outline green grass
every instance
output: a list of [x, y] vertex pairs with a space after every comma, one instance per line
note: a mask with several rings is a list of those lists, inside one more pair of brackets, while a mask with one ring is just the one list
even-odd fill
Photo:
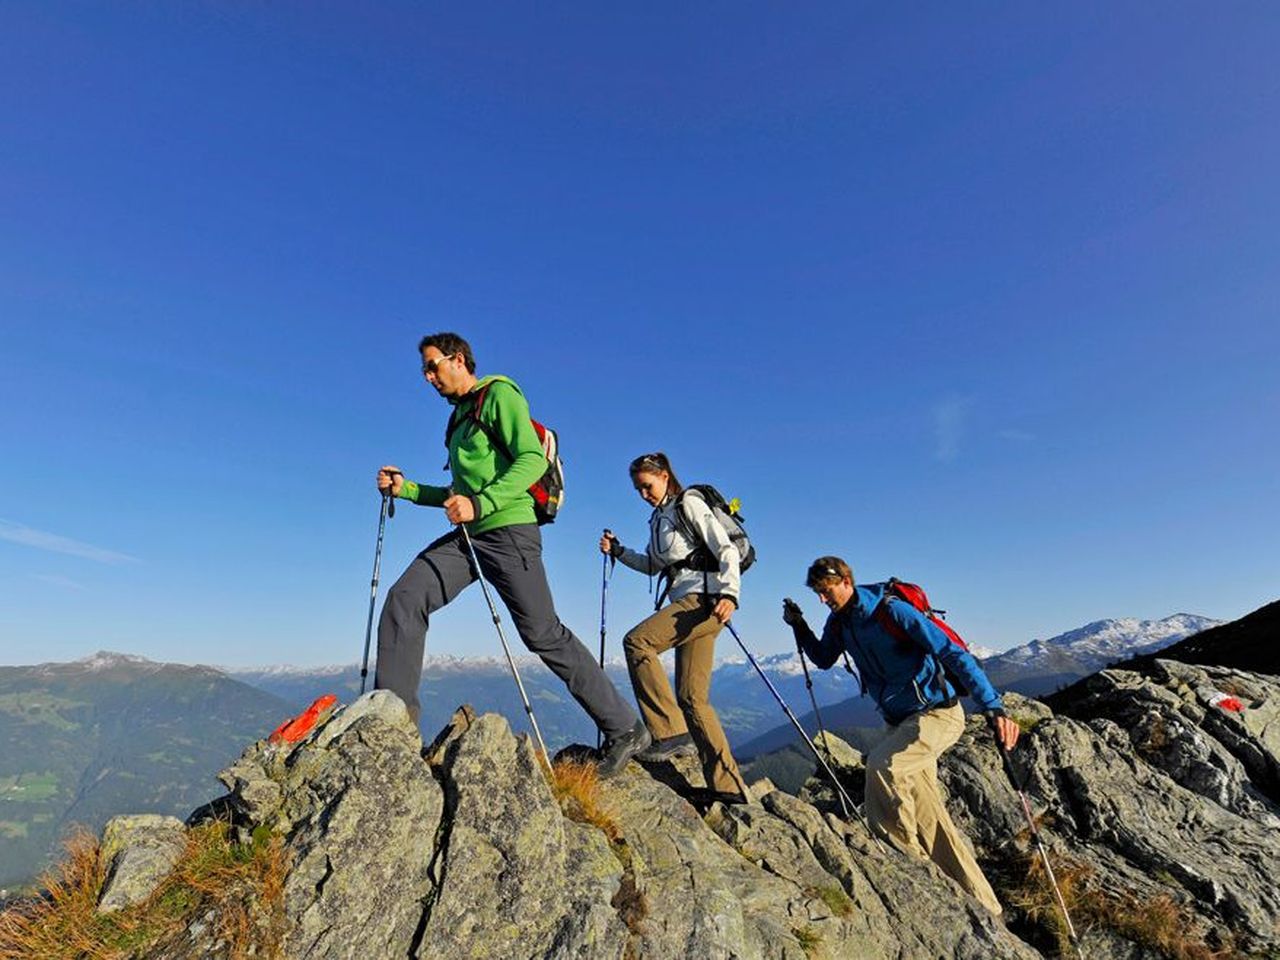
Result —
[[143, 759], [156, 764], [174, 764], [193, 765], [196, 761], [190, 753], [182, 752], [175, 753], [168, 750], [157, 750], [144, 755]]
[[0, 713], [5, 713], [19, 717], [23, 721], [49, 725], [62, 732], [69, 732], [78, 729], [80, 725], [63, 717], [59, 711], [84, 706], [81, 702], [57, 697], [45, 692], [36, 692], [0, 694]]
[[836, 917], [846, 918], [852, 915], [854, 911], [854, 904], [841, 887], [833, 885], [809, 888], [805, 892], [812, 897], [822, 900]]
[[14, 821], [0, 820], [0, 837], [14, 839], [25, 838], [28, 833], [28, 824]]
[[58, 782], [56, 774], [52, 772], [39, 773], [26, 773], [0, 778], [0, 799], [14, 802], [35, 803], [47, 801], [58, 793]]

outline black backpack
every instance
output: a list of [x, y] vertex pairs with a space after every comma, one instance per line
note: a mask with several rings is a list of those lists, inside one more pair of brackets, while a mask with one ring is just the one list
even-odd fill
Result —
[[[715, 486], [708, 484], [695, 484], [685, 488], [678, 496], [676, 504], [676, 516], [690, 539], [700, 540], [695, 531], [691, 529], [683, 512], [683, 500], [690, 492], [696, 492], [706, 503], [738, 551], [740, 572], [745, 572], [754, 564], [756, 557], [755, 550], [744, 527], [745, 519], [740, 512], [738, 499], [727, 501]], [[716, 572], [719, 568], [719, 561], [705, 543], [699, 543], [690, 556], [670, 566], [670, 570], [689, 569], [707, 572]]]

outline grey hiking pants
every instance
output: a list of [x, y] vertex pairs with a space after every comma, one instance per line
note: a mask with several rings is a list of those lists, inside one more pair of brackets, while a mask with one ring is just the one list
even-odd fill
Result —
[[[483, 575], [501, 597], [525, 646], [564, 681], [570, 692], [607, 737], [616, 737], [631, 730], [638, 719], [585, 646], [557, 617], [542, 561], [541, 534], [536, 524], [519, 524], [471, 535]], [[468, 551], [459, 531], [454, 531], [429, 544], [413, 561], [389, 591], [379, 621], [375, 689], [387, 689], [397, 694], [405, 703], [416, 724], [420, 714], [419, 691], [426, 635], [430, 614], [444, 606], [475, 580]]]

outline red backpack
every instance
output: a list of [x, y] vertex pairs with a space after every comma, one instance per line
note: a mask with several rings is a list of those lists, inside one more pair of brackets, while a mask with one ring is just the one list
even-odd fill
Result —
[[[900, 642], [915, 643], [894, 619], [887, 608], [887, 601], [892, 598], [906, 602], [920, 612], [946, 635], [952, 644], [968, 652], [969, 646], [944, 620], [946, 610], [939, 610], [932, 607], [922, 586], [895, 578], [891, 578], [883, 584], [883, 598], [874, 611], [875, 620], [886, 632]], [[939, 662], [947, 677], [961, 695], [966, 695], [968, 691], [961, 680], [943, 664]]]
[[[541, 444], [548, 463], [547, 469], [539, 479], [529, 486], [528, 491], [533, 500], [535, 517], [539, 525], [553, 523], [564, 498], [564, 470], [558, 451], [558, 433], [531, 417], [530, 421]], [[495, 447], [505, 446], [490, 426], [481, 420], [480, 412], [489, 387], [500, 380], [519, 390], [513, 382], [504, 377], [488, 381], [477, 392], [469, 413], [463, 417], [451, 415], [445, 435], [445, 445], [447, 449], [453, 433], [464, 420], [470, 420], [483, 431]]]

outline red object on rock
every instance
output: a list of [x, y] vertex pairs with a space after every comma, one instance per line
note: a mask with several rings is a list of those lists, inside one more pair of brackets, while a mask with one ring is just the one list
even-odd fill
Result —
[[1221, 692], [1217, 692], [1209, 699], [1210, 706], [1216, 706], [1228, 711], [1240, 713], [1244, 711], [1244, 705], [1237, 697]]
[[337, 695], [327, 694], [317, 699], [302, 713], [283, 722], [268, 738], [270, 743], [296, 743], [302, 739], [324, 720], [331, 715], [337, 704]]

